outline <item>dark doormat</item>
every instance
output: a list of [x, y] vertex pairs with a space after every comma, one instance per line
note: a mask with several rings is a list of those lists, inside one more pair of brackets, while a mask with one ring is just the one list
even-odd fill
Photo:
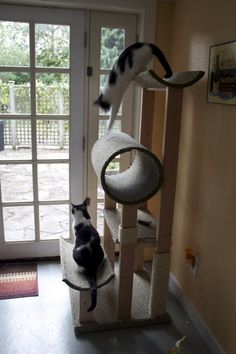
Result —
[[26, 297], [38, 296], [38, 286], [37, 263], [28, 263], [22, 264], [0, 264], [0, 300], [4, 299], [8, 299]]

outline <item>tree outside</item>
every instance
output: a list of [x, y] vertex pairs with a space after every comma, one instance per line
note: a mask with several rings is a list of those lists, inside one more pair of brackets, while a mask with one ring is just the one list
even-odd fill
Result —
[[[51, 24], [35, 24], [35, 62], [36, 68], [69, 68], [70, 64], [70, 26]], [[54, 73], [43, 73], [40, 71], [36, 76], [36, 108], [37, 114], [48, 115], [65, 115], [69, 114], [69, 78], [68, 74]], [[30, 30], [29, 23], [4, 21], [0, 21], [0, 67], [14, 67], [29, 68], [30, 64]], [[0, 114], [18, 114], [29, 115], [31, 112], [31, 106], [30, 87], [31, 83], [29, 73], [25, 72], [8, 72], [2, 71], [0, 74]], [[100, 63], [101, 69], [111, 70], [120, 53], [124, 50], [125, 40], [125, 30], [120, 28], [113, 28], [103, 27], [101, 30], [101, 40]], [[19, 130], [13, 134], [18, 135], [18, 147], [23, 139], [19, 134], [23, 127], [28, 131], [30, 137], [30, 121], [23, 126], [23, 121], [19, 121], [13, 126]], [[5, 144], [8, 145], [14, 144], [8, 131], [12, 128], [10, 121], [5, 121], [4, 126]], [[67, 145], [68, 141], [69, 126], [68, 122], [64, 122], [64, 129], [57, 127], [52, 121], [52, 126], [67, 135], [59, 140]], [[107, 75], [101, 75], [101, 88], [107, 80]], [[49, 134], [44, 126], [45, 135]], [[59, 144], [57, 139], [54, 144]]]

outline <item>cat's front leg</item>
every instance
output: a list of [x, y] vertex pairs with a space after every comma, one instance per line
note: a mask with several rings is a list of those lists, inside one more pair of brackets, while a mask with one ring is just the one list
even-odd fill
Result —
[[114, 122], [117, 117], [118, 111], [119, 111], [120, 103], [120, 102], [118, 103], [114, 103], [116, 104], [112, 105], [111, 112], [107, 125], [107, 133], [110, 129], [111, 131], [112, 126]]
[[115, 119], [114, 116], [113, 118], [111, 114], [108, 121], [107, 120], [107, 124], [106, 128], [107, 132], [111, 130], [113, 124]]

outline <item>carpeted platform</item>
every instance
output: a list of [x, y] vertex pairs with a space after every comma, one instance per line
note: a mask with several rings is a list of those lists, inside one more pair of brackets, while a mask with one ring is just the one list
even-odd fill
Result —
[[93, 312], [94, 320], [90, 322], [82, 323], [79, 322], [79, 312], [80, 306], [79, 301], [79, 292], [88, 289], [87, 281], [84, 278], [78, 271], [71, 255], [73, 245], [61, 238], [60, 241], [60, 247], [62, 271], [62, 275], [63, 279], [69, 286], [71, 302], [72, 319], [76, 335], [89, 332], [141, 326], [162, 323], [170, 323], [170, 316], [166, 313], [152, 318], [149, 311], [150, 295], [150, 290], [151, 282], [150, 273], [144, 270], [134, 274], [133, 285], [133, 295], [131, 317], [130, 319], [117, 319], [117, 312], [118, 286], [118, 263], [114, 274], [107, 259], [103, 267], [98, 274], [98, 291], [97, 306]]
[[156, 317], [152, 317], [149, 313], [150, 281], [151, 283], [150, 276], [145, 270], [134, 274], [133, 288], [132, 314], [130, 319], [117, 319], [117, 313], [118, 275], [116, 270], [116, 277], [105, 286], [98, 289], [98, 300], [96, 309], [94, 311], [94, 321], [81, 324], [78, 320], [79, 303], [78, 292], [75, 290], [70, 288], [70, 292], [72, 312], [72, 317], [75, 333], [77, 335], [90, 332], [117, 329], [122, 328], [139, 327], [149, 325], [170, 323], [170, 316], [166, 313]]

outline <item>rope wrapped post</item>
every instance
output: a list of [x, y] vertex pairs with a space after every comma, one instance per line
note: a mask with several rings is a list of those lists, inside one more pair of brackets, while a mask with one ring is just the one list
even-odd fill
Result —
[[171, 255], [170, 252], [164, 253], [162, 254], [155, 251], [154, 250], [152, 267], [151, 282], [151, 286], [150, 297], [149, 308], [150, 314], [154, 317], [165, 314], [166, 312], [166, 307], [168, 287]]
[[[104, 218], [104, 249], [105, 249], [109, 260], [113, 270], [114, 270], [115, 256], [115, 244], [112, 237], [109, 227], [108, 227], [106, 222]], [[115, 210], [116, 208], [116, 202], [112, 200], [109, 196], [105, 194], [104, 203], [104, 208], [106, 209]]]
[[125, 319], [129, 318], [131, 314], [132, 300], [133, 278], [134, 263], [135, 253], [135, 247], [137, 240], [137, 206], [124, 205], [122, 209], [121, 222], [118, 235], [120, 246], [119, 269], [118, 299], [118, 319]]

